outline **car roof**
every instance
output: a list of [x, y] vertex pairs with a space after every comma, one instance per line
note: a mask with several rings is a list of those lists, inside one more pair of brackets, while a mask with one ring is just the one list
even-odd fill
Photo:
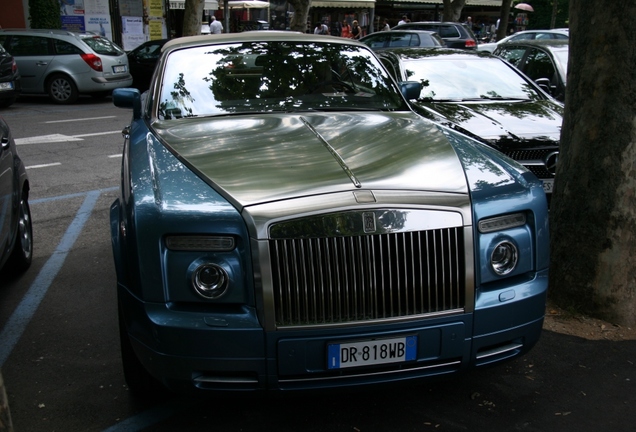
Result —
[[536, 39], [532, 40], [522, 40], [516, 41], [506, 42], [499, 44], [498, 49], [510, 46], [531, 46], [542, 47], [553, 50], [564, 50], [569, 48], [569, 40], [561, 39]]
[[375, 35], [382, 34], [382, 35], [387, 34], [420, 34], [435, 35], [439, 33], [429, 30], [407, 29], [397, 29], [395, 30], [391, 30], [371, 33], [364, 36], [361, 40], [368, 38]]
[[96, 33], [90, 32], [76, 32], [60, 29], [32, 29], [12, 28], [10, 29], [0, 29], [0, 33], [11, 34], [40, 34], [62, 36], [71, 36], [75, 37], [88, 36], [100, 36]]
[[205, 35], [189, 36], [172, 39], [163, 46], [162, 51], [193, 46], [200, 46], [212, 44], [225, 43], [257, 42], [278, 41], [301, 42], [324, 42], [347, 45], [356, 45], [362, 48], [369, 49], [365, 44], [354, 40], [335, 36], [310, 34], [292, 31], [274, 30], [256, 30], [237, 33], [228, 33]]

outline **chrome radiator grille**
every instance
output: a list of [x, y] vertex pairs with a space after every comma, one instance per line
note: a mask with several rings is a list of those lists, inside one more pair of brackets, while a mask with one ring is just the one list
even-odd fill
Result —
[[300, 326], [345, 323], [401, 317], [446, 311], [465, 307], [465, 268], [463, 232], [461, 227], [426, 231], [359, 236], [270, 240], [276, 321], [277, 326]]

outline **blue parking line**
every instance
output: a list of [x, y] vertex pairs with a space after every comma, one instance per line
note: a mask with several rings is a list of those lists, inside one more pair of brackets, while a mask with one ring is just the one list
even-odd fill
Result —
[[[5, 325], [0, 336], [0, 370], [16, 345], [55, 278], [62, 267], [67, 256], [91, 214], [102, 191], [97, 190], [86, 193], [70, 195], [65, 198], [86, 195], [84, 201], [54, 252], [44, 265], [24, 297]], [[30, 203], [39, 202], [45, 202], [45, 200], [37, 200]]]

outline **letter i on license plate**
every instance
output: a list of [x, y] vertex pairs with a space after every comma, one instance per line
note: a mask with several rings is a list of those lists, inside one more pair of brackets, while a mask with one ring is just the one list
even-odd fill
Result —
[[361, 366], [402, 362], [406, 361], [415, 360], [417, 355], [417, 336], [406, 336], [406, 337], [372, 340], [338, 344], [328, 344], [328, 369], [338, 369]]

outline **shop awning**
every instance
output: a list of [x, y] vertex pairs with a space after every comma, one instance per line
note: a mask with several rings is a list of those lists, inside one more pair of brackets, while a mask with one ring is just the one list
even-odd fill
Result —
[[311, 5], [312, 8], [318, 7], [323, 8], [348, 8], [352, 9], [375, 8], [375, 0], [312, 0]]
[[[504, 0], [466, 0], [465, 6], [484, 6], [501, 7]], [[411, 3], [430, 4], [434, 4], [443, 5], [443, 0], [394, 0], [388, 2], [393, 3]]]
[[[185, 9], [185, 0], [169, 0], [169, 7], [171, 10], [180, 9]], [[216, 0], [205, 0], [204, 10], [219, 10], [219, 2]]]
[[[231, 0], [227, 2], [230, 9], [252, 9], [269, 8], [270, 6], [269, 2], [256, 0], [247, 0], [243, 1], [237, 0]], [[220, 0], [221, 7], [224, 7], [224, 0]]]

